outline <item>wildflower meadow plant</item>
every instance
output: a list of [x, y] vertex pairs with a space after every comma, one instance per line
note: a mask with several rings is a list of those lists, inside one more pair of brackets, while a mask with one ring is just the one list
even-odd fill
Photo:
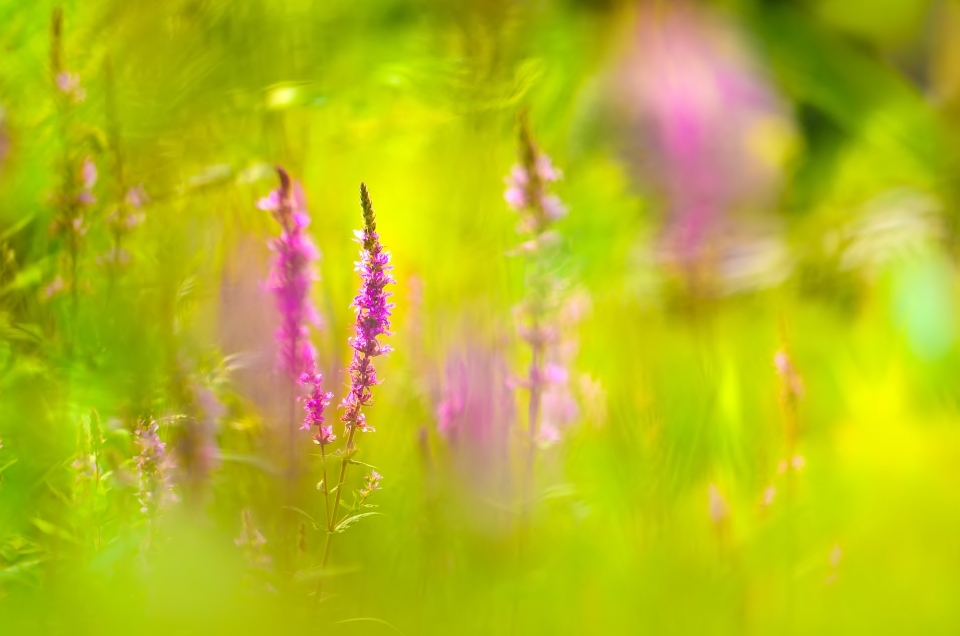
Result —
[[304, 377], [315, 375], [316, 351], [310, 339], [309, 325], [319, 324], [319, 315], [310, 300], [310, 289], [317, 276], [313, 264], [319, 257], [319, 252], [306, 230], [310, 222], [302, 189], [299, 184], [294, 182], [283, 168], [277, 167], [280, 186], [258, 202], [258, 208], [270, 212], [281, 227], [280, 235], [269, 242], [274, 255], [267, 286], [274, 296], [275, 304], [281, 321], [275, 332], [277, 351], [276, 367], [289, 382], [288, 453], [288, 469], [291, 477], [296, 473], [295, 412], [299, 384], [305, 383]]
[[[782, 153], [792, 134], [782, 101], [734, 27], [708, 9], [687, 2], [640, 9], [633, 43], [629, 45], [614, 88], [628, 132], [621, 137], [640, 152], [638, 171], [662, 193], [667, 220], [659, 258], [679, 272], [694, 293], [712, 292], [717, 282], [703, 277], [737, 276], [737, 256], [742, 262], [746, 238], [753, 230], [738, 213], [743, 209], [767, 205], [780, 189]], [[752, 141], [761, 133], [765, 142], [765, 152], [758, 152]]]
[[[514, 166], [506, 180], [505, 201], [519, 214], [518, 231], [524, 239], [515, 253], [524, 257], [527, 268], [526, 296], [515, 310], [521, 322], [519, 333], [531, 350], [530, 365], [526, 377], [516, 382], [528, 391], [527, 425], [531, 451], [537, 443], [550, 445], [559, 439], [559, 431], [555, 426], [542, 427], [544, 397], [551, 384], [567, 385], [568, 371], [557, 363], [556, 349], [560, 331], [554, 321], [566, 282], [555, 273], [556, 252], [561, 238], [552, 225], [566, 214], [566, 208], [556, 195], [549, 193], [548, 186], [561, 178], [562, 174], [552, 163], [549, 157], [538, 149], [533, 140], [527, 121], [523, 116], [520, 126], [520, 163]], [[566, 402], [565, 398], [558, 398], [554, 390], [551, 403]]]
[[158, 422], [152, 420], [140, 422], [135, 433], [137, 447], [139, 454], [134, 458], [139, 482], [138, 500], [140, 504], [140, 510], [150, 521], [161, 510], [178, 501], [173, 482], [174, 465], [171, 457], [167, 451], [166, 444], [161, 438], [159, 432], [160, 427]]
[[[356, 317], [354, 336], [349, 340], [353, 353], [350, 369], [350, 386], [341, 403], [345, 442], [336, 454], [341, 460], [337, 483], [331, 490], [327, 478], [326, 463], [328, 456], [325, 448], [337, 439], [330, 426], [325, 425], [324, 410], [334, 396], [321, 390], [321, 375], [314, 373], [304, 374], [300, 381], [312, 387], [304, 406], [306, 413], [302, 429], [316, 429], [312, 439], [320, 446], [323, 465], [323, 479], [318, 486], [324, 497], [327, 534], [320, 565], [321, 571], [327, 567], [333, 534], [343, 531], [356, 521], [373, 513], [364, 511], [366, 501], [379, 487], [382, 476], [372, 467], [356, 497], [343, 516], [338, 518], [341, 505], [347, 468], [351, 464], [366, 465], [353, 459], [357, 452], [354, 440], [357, 431], [370, 432], [374, 430], [367, 422], [363, 410], [373, 404], [372, 388], [379, 383], [373, 359], [389, 352], [391, 347], [381, 342], [381, 338], [390, 334], [390, 317], [394, 304], [387, 301], [392, 293], [385, 291], [386, 286], [395, 282], [391, 274], [390, 255], [380, 242], [373, 206], [366, 185], [361, 183], [360, 195], [364, 228], [355, 233], [361, 249], [356, 269], [361, 279], [361, 287], [352, 304]], [[322, 577], [318, 581], [315, 600], [319, 601], [322, 591]], [[330, 496], [335, 498], [331, 507]]]
[[[897, 623], [921, 633], [960, 633], [960, 570], [954, 562], [960, 447], [959, 224], [952, 218], [960, 124], [960, 2], [881, 1], [868, 13], [838, 2], [806, 11], [785, 2], [254, 2], [0, 2], [0, 582], [0, 636], [27, 634], [317, 633], [488, 634], [751, 634], [884, 633]], [[522, 100], [532, 117], [514, 130], [504, 118]], [[351, 177], [362, 169], [380, 192], [377, 218], [368, 189]]]
[[274, 296], [276, 306], [281, 318], [275, 337], [277, 345], [277, 368], [294, 380], [314, 369], [316, 352], [310, 340], [308, 325], [318, 323], [318, 315], [309, 298], [311, 286], [316, 277], [312, 264], [319, 258], [319, 252], [306, 231], [310, 221], [301, 187], [292, 181], [285, 170], [277, 167], [280, 186], [258, 202], [260, 210], [270, 211], [281, 227], [281, 234], [270, 242], [270, 246], [275, 254], [267, 286]]
[[145, 525], [145, 534], [140, 545], [140, 556], [144, 559], [153, 546], [156, 533], [156, 522], [162, 513], [179, 500], [174, 484], [175, 463], [160, 435], [160, 424], [154, 420], [139, 422], [135, 432], [135, 443], [138, 454], [133, 458], [138, 482], [137, 498]]

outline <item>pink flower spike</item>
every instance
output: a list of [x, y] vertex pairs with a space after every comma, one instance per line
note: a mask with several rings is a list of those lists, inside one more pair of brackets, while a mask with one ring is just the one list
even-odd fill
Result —
[[372, 387], [380, 383], [373, 362], [374, 358], [389, 352], [390, 348], [380, 342], [379, 338], [390, 334], [390, 319], [394, 304], [387, 301], [390, 295], [384, 288], [395, 281], [391, 275], [390, 254], [383, 248], [376, 230], [376, 222], [372, 203], [365, 185], [361, 183], [361, 205], [363, 210], [364, 228], [356, 237], [362, 246], [360, 258], [355, 267], [362, 281], [361, 287], [352, 304], [356, 315], [354, 336], [349, 343], [353, 350], [353, 356], [350, 367], [351, 382], [349, 391], [341, 403], [344, 413], [341, 418], [348, 430], [357, 429], [366, 432], [375, 430], [366, 424], [364, 415], [361, 410], [372, 403]]
[[308, 324], [318, 323], [318, 316], [309, 298], [310, 288], [316, 276], [310, 265], [319, 258], [319, 252], [309, 236], [302, 231], [309, 224], [309, 218], [305, 210], [302, 192], [297, 184], [292, 183], [286, 172], [277, 168], [281, 186], [259, 201], [258, 207], [273, 214], [282, 227], [280, 235], [269, 243], [275, 254], [267, 286], [273, 293], [281, 320], [275, 336], [278, 347], [277, 368], [294, 378], [314, 367], [315, 351], [309, 339]]

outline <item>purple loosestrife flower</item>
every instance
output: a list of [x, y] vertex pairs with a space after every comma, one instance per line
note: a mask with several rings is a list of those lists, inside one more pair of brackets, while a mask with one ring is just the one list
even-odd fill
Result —
[[304, 402], [304, 409], [306, 413], [301, 430], [309, 430], [313, 427], [317, 427], [317, 432], [313, 435], [315, 443], [325, 446], [336, 439], [331, 425], [324, 425], [325, 420], [324, 411], [333, 397], [332, 393], [322, 391], [322, 375], [318, 373], [303, 373], [299, 380], [299, 384], [311, 387], [311, 392], [307, 397], [301, 398]]
[[139, 477], [139, 487], [138, 500], [141, 506], [140, 511], [150, 517], [161, 509], [179, 500], [173, 489], [172, 475], [173, 463], [166, 449], [166, 445], [159, 436], [159, 426], [154, 420], [148, 423], [140, 422], [135, 434], [139, 455], [134, 458]]
[[622, 139], [632, 141], [641, 171], [651, 176], [664, 196], [669, 217], [663, 245], [667, 261], [693, 273], [702, 265], [716, 266], [715, 260], [731, 258], [742, 239], [744, 223], [734, 217], [742, 209], [766, 208], [779, 190], [784, 160], [792, 132], [786, 108], [737, 31], [723, 19], [690, 3], [671, 3], [662, 7], [641, 9], [634, 43], [628, 50], [616, 83], [620, 105], [628, 127]]
[[274, 293], [277, 308], [281, 316], [281, 323], [275, 334], [278, 347], [277, 367], [293, 378], [299, 378], [301, 374], [313, 372], [315, 364], [315, 351], [309, 339], [308, 323], [316, 324], [319, 318], [309, 299], [310, 285], [316, 277], [310, 265], [320, 257], [317, 249], [305, 230], [310, 220], [305, 208], [305, 201], [299, 184], [292, 183], [287, 173], [281, 168], [277, 168], [281, 186], [257, 203], [261, 210], [271, 212], [282, 228], [280, 236], [269, 243], [275, 255], [267, 287]]
[[374, 211], [366, 186], [361, 183], [361, 204], [363, 209], [364, 229], [356, 232], [357, 241], [362, 245], [360, 257], [355, 268], [362, 280], [361, 288], [352, 305], [356, 313], [355, 335], [349, 342], [354, 351], [350, 367], [351, 383], [350, 388], [341, 405], [345, 412], [341, 418], [348, 429], [373, 430], [366, 422], [361, 409], [372, 402], [371, 388], [379, 383], [373, 363], [373, 358], [389, 352], [391, 348], [378, 340], [379, 336], [389, 335], [391, 310], [395, 305], [386, 301], [391, 294], [384, 291], [385, 286], [395, 282], [390, 274], [389, 253], [384, 250], [377, 233]]
[[526, 119], [520, 119], [520, 163], [514, 166], [506, 180], [508, 187], [505, 193], [506, 202], [520, 213], [519, 231], [526, 239], [515, 253], [524, 257], [528, 264], [527, 293], [517, 310], [520, 337], [531, 347], [531, 360], [526, 379], [513, 383], [529, 390], [528, 425], [531, 442], [549, 445], [559, 440], [559, 428], [578, 413], [576, 405], [564, 390], [568, 386], [566, 369], [561, 365], [555, 365], [560, 329], [554, 318], [564, 294], [566, 283], [555, 276], [555, 263], [560, 237], [552, 228], [553, 224], [566, 213], [566, 209], [557, 197], [547, 192], [547, 186], [561, 178], [561, 173], [534, 143]]
[[[391, 310], [394, 305], [386, 300], [391, 294], [385, 291], [385, 286], [395, 282], [390, 274], [389, 253], [384, 250], [377, 233], [374, 210], [365, 184], [361, 183], [360, 194], [364, 227], [355, 234], [362, 248], [356, 269], [362, 279], [361, 287], [352, 304], [356, 314], [355, 334], [350, 340], [353, 353], [350, 369], [350, 387], [340, 406], [345, 410], [341, 419], [346, 429], [345, 448], [340, 451], [341, 461], [333, 506], [327, 509], [327, 534], [320, 569], [326, 569], [333, 535], [344, 530], [353, 522], [367, 514], [359, 513], [366, 499], [379, 487], [380, 475], [375, 471], [366, 477], [363, 489], [357, 492], [357, 498], [344, 517], [338, 520], [347, 467], [352, 462], [351, 457], [356, 451], [353, 441], [356, 430], [373, 431], [366, 423], [362, 409], [372, 403], [372, 387], [379, 383], [373, 363], [373, 358], [389, 352], [391, 348], [380, 342], [379, 337], [389, 335]], [[319, 578], [314, 599], [318, 602], [322, 594], [323, 578]], [[325, 501], [329, 502], [325, 467], [322, 485]], [[317, 381], [314, 392], [321, 396], [320, 403], [325, 402], [326, 396], [321, 393]], [[320, 436], [328, 435], [332, 440], [332, 433], [323, 429], [321, 415]], [[325, 441], [320, 440], [322, 455]], [[308, 412], [308, 420], [314, 414]]]

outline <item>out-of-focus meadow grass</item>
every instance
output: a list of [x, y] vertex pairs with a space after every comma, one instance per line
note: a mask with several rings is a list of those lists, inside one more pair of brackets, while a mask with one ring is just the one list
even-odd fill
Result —
[[[74, 99], [54, 82], [52, 3], [2, 0], [0, 18], [0, 633], [673, 634], [957, 633], [960, 628], [960, 363], [956, 258], [960, 97], [960, 5], [950, 0], [646, 2], [615, 0], [290, 0], [73, 1], [62, 4], [61, 69], [75, 73], [86, 98]], [[265, 287], [276, 224], [255, 202], [275, 186], [274, 164], [302, 182], [321, 259], [312, 297], [323, 323], [311, 333], [335, 408], [348, 380], [359, 183], [369, 186], [395, 270], [394, 352], [377, 360], [381, 377], [358, 458], [384, 474], [376, 513], [336, 537], [329, 568], [317, 570], [325, 534], [307, 519], [322, 515], [317, 449], [303, 432], [293, 472], [286, 462], [288, 393], [272, 369], [276, 313]], [[517, 121], [525, 111], [538, 145], [564, 173], [554, 190], [567, 207], [553, 266], [581, 317], [566, 330], [569, 385], [578, 408], [555, 443], [538, 445], [527, 489], [526, 393], [490, 408], [506, 440], [492, 449], [438, 430], [438, 409], [455, 375], [484, 400], [492, 400], [531, 363], [513, 311], [528, 291], [515, 214], [504, 202], [504, 178], [517, 158]], [[155, 420], [171, 454], [177, 498], [154, 517], [139, 510], [135, 434], [138, 422]], [[55, 231], [67, 185], [86, 158], [97, 167], [94, 202], [80, 208], [75, 277], [71, 273], [68, 233]], [[247, 518], [267, 543], [237, 545]], [[117, 206], [140, 221], [114, 234]], [[139, 208], [119, 202], [138, 185], [148, 198]], [[318, 575], [325, 581], [319, 608], [313, 601]]]

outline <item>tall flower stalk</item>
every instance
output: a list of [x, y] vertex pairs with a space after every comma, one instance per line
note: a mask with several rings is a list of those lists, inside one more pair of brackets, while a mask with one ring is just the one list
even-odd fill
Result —
[[133, 458], [139, 485], [137, 496], [141, 512], [146, 518], [146, 534], [140, 546], [142, 556], [151, 546], [155, 529], [155, 522], [160, 512], [180, 500], [174, 489], [173, 476], [176, 467], [159, 433], [159, 424], [155, 421], [139, 421], [135, 434], [135, 443], [139, 454]]
[[521, 322], [519, 333], [531, 349], [530, 365], [525, 379], [518, 383], [528, 390], [527, 423], [530, 442], [530, 455], [528, 464], [532, 464], [535, 444], [540, 437], [543, 400], [548, 383], [565, 375], [548, 361], [548, 352], [558, 340], [558, 328], [549, 321], [556, 308], [560, 282], [551, 270], [551, 255], [560, 240], [552, 224], [566, 214], [566, 209], [556, 196], [548, 192], [548, 186], [561, 178], [562, 173], [553, 166], [549, 157], [537, 148], [532, 138], [526, 118], [521, 118], [520, 131], [520, 163], [514, 166], [506, 180], [505, 200], [519, 215], [518, 231], [525, 240], [515, 252], [525, 257], [527, 268], [527, 295], [516, 310]]
[[[551, 383], [566, 383], [566, 371], [553, 363], [560, 333], [555, 319], [564, 282], [554, 272], [560, 237], [553, 228], [554, 223], [566, 214], [566, 209], [557, 196], [548, 191], [549, 185], [562, 177], [561, 172], [554, 167], [549, 157], [538, 149], [533, 140], [526, 116], [520, 116], [519, 163], [514, 166], [506, 180], [505, 201], [520, 215], [517, 229], [524, 240], [514, 252], [524, 258], [526, 269], [526, 295], [516, 311], [520, 323], [519, 334], [528, 344], [531, 352], [529, 368], [525, 377], [516, 383], [528, 391], [527, 414], [528, 446], [523, 467], [516, 563], [519, 570], [523, 568], [525, 533], [530, 508], [537, 444], [556, 442], [560, 432], [553, 425], [542, 427], [544, 398]], [[520, 602], [517, 597], [513, 610], [513, 621], [517, 620]]]
[[277, 369], [289, 379], [290, 387], [288, 434], [288, 458], [290, 474], [295, 474], [295, 419], [297, 384], [303, 374], [314, 374], [316, 352], [310, 340], [308, 325], [319, 323], [318, 315], [309, 298], [310, 288], [317, 275], [312, 265], [319, 257], [319, 252], [306, 231], [310, 221], [305, 205], [305, 200], [300, 186], [292, 181], [286, 171], [278, 167], [279, 187], [257, 203], [261, 210], [270, 211], [281, 227], [281, 234], [270, 242], [270, 246], [275, 255], [267, 287], [274, 295], [276, 307], [281, 317], [280, 324], [275, 333], [277, 348]]
[[316, 276], [311, 265], [319, 256], [317, 249], [305, 230], [310, 222], [301, 188], [291, 180], [286, 171], [277, 167], [280, 186], [258, 202], [258, 207], [262, 210], [271, 212], [281, 226], [281, 235], [270, 242], [270, 246], [275, 254], [267, 287], [274, 294], [276, 306], [281, 316], [281, 322], [275, 335], [278, 347], [277, 368], [295, 381], [303, 373], [312, 372], [315, 362], [315, 351], [309, 339], [308, 324], [317, 324], [318, 315], [309, 298], [310, 287]]
[[[373, 206], [365, 184], [360, 185], [360, 194], [363, 222], [363, 229], [354, 233], [361, 246], [360, 259], [355, 266], [361, 280], [361, 287], [352, 304], [356, 315], [354, 336], [349, 341], [354, 353], [350, 366], [350, 384], [348, 392], [341, 402], [343, 413], [340, 419], [345, 428], [345, 446], [336, 453], [341, 459], [333, 506], [329, 506], [330, 490], [327, 483], [325, 467], [322, 488], [327, 506], [326, 524], [327, 534], [320, 566], [321, 570], [327, 567], [333, 534], [343, 530], [354, 521], [370, 513], [361, 512], [367, 499], [378, 487], [382, 477], [374, 470], [366, 477], [364, 487], [358, 491], [356, 500], [342, 517], [338, 518], [348, 464], [357, 463], [351, 458], [358, 452], [354, 443], [356, 431], [369, 432], [375, 430], [367, 423], [364, 409], [372, 404], [372, 388], [380, 383], [374, 365], [374, 358], [389, 352], [391, 347], [382, 343], [380, 338], [390, 334], [390, 317], [393, 304], [388, 301], [390, 293], [385, 291], [386, 286], [395, 282], [391, 274], [390, 256], [380, 243]], [[334, 440], [331, 428], [323, 425], [322, 409], [332, 396], [321, 392], [318, 381], [306, 406], [307, 416], [306, 427], [316, 426], [318, 430], [313, 440], [321, 446], [322, 459], [325, 463], [327, 457], [325, 447]], [[319, 601], [322, 591], [322, 577], [318, 581], [315, 601]]]

